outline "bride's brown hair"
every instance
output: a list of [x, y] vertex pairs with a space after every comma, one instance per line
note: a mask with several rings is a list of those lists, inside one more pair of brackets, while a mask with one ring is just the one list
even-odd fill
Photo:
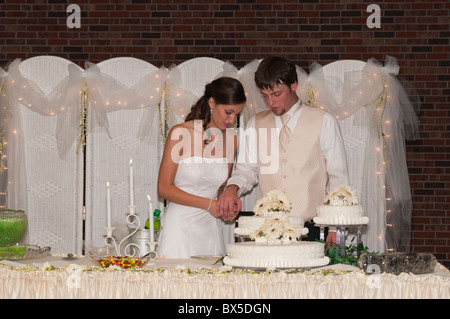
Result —
[[235, 105], [247, 102], [244, 89], [241, 83], [236, 79], [229, 77], [220, 77], [206, 85], [204, 94], [192, 107], [190, 112], [184, 121], [195, 120], [204, 120], [203, 129], [206, 130], [207, 126], [211, 119], [211, 113], [208, 101], [212, 97], [216, 104]]

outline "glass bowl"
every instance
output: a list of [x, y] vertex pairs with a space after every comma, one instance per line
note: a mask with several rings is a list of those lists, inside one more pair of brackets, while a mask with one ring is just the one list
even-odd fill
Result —
[[403, 272], [415, 274], [424, 274], [433, 272], [436, 265], [437, 261], [434, 255], [430, 253], [383, 253], [378, 255], [366, 254], [361, 255], [359, 262], [359, 267], [367, 273], [365, 274], [380, 273], [384, 272], [398, 275]]
[[104, 247], [102, 248], [93, 248], [88, 251], [88, 256], [103, 268], [107, 268], [114, 265], [124, 269], [140, 268], [151, 258], [147, 257], [119, 256], [116, 256], [115, 248], [111, 247]]
[[26, 232], [28, 222], [27, 215], [21, 210], [7, 210], [0, 210], [0, 246], [14, 245], [20, 242], [23, 238]]
[[50, 255], [51, 247], [40, 247], [35, 245], [21, 244], [15, 244], [17, 245], [5, 246], [0, 246], [0, 260], [17, 260], [30, 259], [41, 258], [46, 257]]

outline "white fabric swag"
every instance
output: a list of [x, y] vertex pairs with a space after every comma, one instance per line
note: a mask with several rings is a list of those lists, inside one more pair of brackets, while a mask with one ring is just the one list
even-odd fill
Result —
[[[113, 221], [117, 223], [124, 222], [127, 211], [128, 161], [132, 157], [140, 180], [136, 186], [139, 198], [138, 205], [145, 220], [146, 193], [156, 200], [157, 173], [167, 130], [184, 119], [197, 99], [203, 94], [205, 84], [220, 76], [230, 76], [241, 80], [246, 92], [248, 102], [241, 116], [240, 126], [244, 126], [248, 118], [267, 108], [254, 82], [254, 74], [260, 61], [255, 59], [239, 70], [232, 63], [210, 58], [196, 58], [177, 65], [156, 67], [142, 60], [131, 58], [116, 58], [96, 64], [86, 63], [85, 70], [64, 59], [50, 56], [40, 56], [23, 61], [15, 60], [4, 70], [0, 68], [0, 113], [2, 126], [0, 140], [3, 170], [0, 180], [2, 205], [12, 209], [23, 209], [28, 213], [30, 223], [27, 241], [43, 246], [51, 246], [54, 253], [82, 253], [84, 236], [86, 245], [103, 245], [103, 229], [106, 217], [105, 182], [111, 180], [116, 200]], [[387, 57], [384, 66], [373, 59], [366, 62], [356, 61], [360, 66], [350, 72], [324, 67], [316, 63], [311, 66], [309, 75], [297, 66], [299, 84], [297, 93], [304, 103], [326, 109], [340, 121], [346, 147], [355, 141], [365, 146], [358, 149], [359, 157], [352, 156], [351, 146], [347, 152], [352, 184], [361, 194], [361, 201], [370, 219], [367, 229], [366, 245], [378, 251], [408, 249], [412, 205], [406, 164], [405, 139], [417, 137], [418, 127], [416, 96], [405, 88], [396, 77], [399, 67], [394, 57]], [[243, 197], [244, 210], [252, 210], [255, 202], [256, 190]], [[82, 234], [83, 206], [86, 214], [86, 235]], [[363, 158], [364, 168], [351, 158]], [[360, 136], [353, 134], [360, 129], [366, 132]], [[353, 135], [346, 136], [349, 127]], [[164, 208], [160, 201], [156, 208]]]

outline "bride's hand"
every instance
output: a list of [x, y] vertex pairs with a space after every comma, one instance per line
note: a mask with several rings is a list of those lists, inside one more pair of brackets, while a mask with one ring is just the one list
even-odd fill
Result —
[[213, 217], [217, 218], [221, 218], [222, 216], [217, 210], [217, 205], [218, 201], [217, 200], [213, 200], [211, 203], [211, 208], [210, 206], [209, 212]]

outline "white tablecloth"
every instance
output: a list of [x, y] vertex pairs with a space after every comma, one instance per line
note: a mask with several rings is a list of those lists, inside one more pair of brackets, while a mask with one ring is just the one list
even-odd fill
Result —
[[75, 259], [68, 260], [60, 256], [51, 256], [44, 258], [17, 262], [5, 261], [0, 262], [0, 298], [59, 299], [101, 299], [105, 298], [138, 299], [142, 298], [159, 299], [290, 299], [308, 298], [347, 299], [353, 298], [388, 299], [446, 299], [450, 298], [450, 271], [438, 263], [433, 273], [421, 275], [403, 273], [397, 276], [385, 273], [374, 275], [365, 275], [359, 268], [343, 265], [334, 265], [311, 270], [290, 272], [278, 271], [256, 272], [215, 265], [216, 258], [204, 258], [181, 260], [160, 259], [150, 263], [138, 270], [102, 269], [88, 257], [79, 256]]

